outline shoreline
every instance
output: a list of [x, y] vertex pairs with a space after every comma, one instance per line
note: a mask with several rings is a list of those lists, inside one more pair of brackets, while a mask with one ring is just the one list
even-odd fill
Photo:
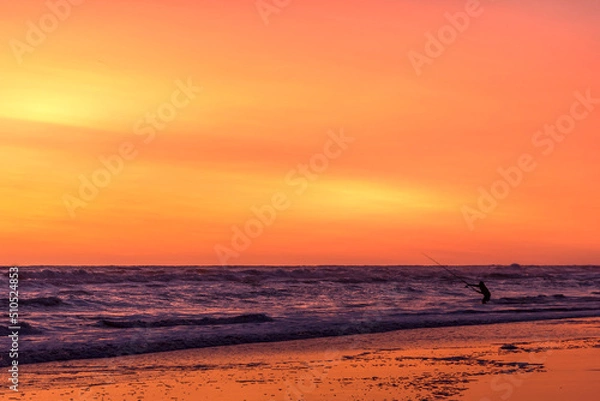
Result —
[[412, 329], [382, 333], [320, 338], [272, 343], [259, 343], [175, 351], [108, 358], [23, 365], [19, 393], [7, 392], [7, 388], [0, 389], [0, 393], [21, 400], [59, 399], [74, 400], [197, 400], [258, 400], [333, 399], [371, 399], [375, 400], [449, 398], [470, 394], [483, 394], [480, 398], [507, 394], [510, 382], [493, 384], [501, 390], [485, 395], [485, 390], [493, 390], [490, 380], [498, 377], [515, 378], [533, 377], [529, 382], [547, 384], [542, 378], [551, 366], [561, 366], [556, 360], [580, 360], [582, 368], [592, 363], [594, 370], [579, 372], [575, 377], [600, 376], [600, 347], [600, 318], [572, 318], [567, 319], [471, 326]]
[[[133, 342], [129, 346], [126, 352], [115, 348], [105, 348], [98, 344], [90, 344], [77, 350], [77, 356], [73, 357], [73, 349], [67, 350], [70, 354], [61, 349], [53, 350], [53, 360], [46, 356], [42, 357], [38, 355], [32, 357], [25, 354], [18, 365], [25, 366], [45, 363], [60, 362], [67, 362], [80, 360], [116, 358], [129, 356], [202, 349], [208, 348], [237, 346], [247, 344], [275, 344], [292, 341], [314, 340], [361, 335], [383, 334], [399, 331], [462, 328], [519, 323], [530, 323], [559, 320], [595, 318], [600, 318], [596, 311], [573, 311], [555, 312], [554, 316], [542, 316], [535, 312], [521, 312], [510, 318], [502, 319], [503, 315], [509, 315], [504, 311], [476, 313], [471, 317], [456, 317], [441, 314], [428, 316], [423, 322], [405, 322], [379, 321], [375, 319], [368, 321], [340, 323], [336, 326], [319, 329], [298, 327], [295, 332], [261, 332], [258, 325], [256, 330], [247, 334], [229, 334], [224, 331], [222, 337], [210, 337], [196, 341], [188, 339], [176, 343], [168, 344], [163, 339], [151, 341], [139, 334], [132, 335], [135, 339], [142, 340], [143, 346], [137, 348]], [[10, 361], [3, 354], [0, 358], [0, 367], [7, 367]], [[217, 330], [223, 330], [227, 325], [215, 326]], [[481, 318], [494, 319], [490, 322], [483, 322]], [[107, 356], [95, 356], [103, 353]]]

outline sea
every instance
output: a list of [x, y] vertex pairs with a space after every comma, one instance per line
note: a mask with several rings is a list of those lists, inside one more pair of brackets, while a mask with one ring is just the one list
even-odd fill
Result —
[[[438, 266], [251, 266], [230, 267], [214, 266], [19, 266], [19, 364], [117, 356], [206, 347], [381, 332], [419, 328], [491, 324], [511, 322], [600, 316], [600, 267], [596, 266], [451, 266], [448, 271]], [[484, 305], [480, 294], [465, 286], [464, 281], [475, 284], [483, 280], [492, 293], [491, 301]], [[0, 327], [3, 349], [9, 349], [8, 314], [6, 324]], [[0, 362], [4, 367], [11, 362], [7, 352], [3, 352]], [[2, 297], [2, 308], [8, 312], [8, 297]]]

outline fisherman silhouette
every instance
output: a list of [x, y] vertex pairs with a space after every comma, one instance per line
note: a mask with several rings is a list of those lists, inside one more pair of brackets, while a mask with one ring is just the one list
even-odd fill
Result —
[[[476, 292], [477, 292], [483, 295], [482, 304], [486, 304], [491, 298], [491, 293], [482, 280], [481, 282], [480, 280], [479, 284], [467, 284], [466, 287], [470, 287], [474, 288]], [[480, 289], [475, 289], [475, 286], [476, 287]]]
[[471, 287], [474, 291], [483, 295], [482, 304], [485, 304], [490, 301], [491, 297], [491, 293], [482, 280], [477, 284], [469, 284], [465, 279], [460, 276], [456, 274], [451, 270], [445, 266], [441, 264], [434, 259], [427, 255], [428, 254], [423, 253], [423, 255], [432, 261], [452, 275], [467, 285], [465, 288]]

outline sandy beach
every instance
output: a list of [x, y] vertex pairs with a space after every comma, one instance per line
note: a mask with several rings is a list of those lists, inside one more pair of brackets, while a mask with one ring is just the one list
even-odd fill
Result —
[[239, 400], [254, 401], [277, 400], [434, 400], [438, 399], [487, 401], [494, 400], [552, 400], [575, 399], [580, 401], [595, 400], [600, 389], [600, 318], [588, 318], [518, 323], [407, 330], [386, 333], [209, 348], [111, 358], [28, 365], [22, 367], [19, 393], [2, 390], [2, 399], [37, 400], [212, 400]]

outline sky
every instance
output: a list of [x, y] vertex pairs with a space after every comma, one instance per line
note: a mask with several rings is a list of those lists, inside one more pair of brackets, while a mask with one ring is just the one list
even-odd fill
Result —
[[600, 3], [594, 0], [468, 1], [351, 0], [241, 1], [178, 0], [109, 2], [92, 0], [35, 0], [3, 3], [0, 7], [0, 162], [0, 264], [430, 264], [422, 251], [447, 264], [600, 264], [600, 165], [597, 161], [600, 142]]

